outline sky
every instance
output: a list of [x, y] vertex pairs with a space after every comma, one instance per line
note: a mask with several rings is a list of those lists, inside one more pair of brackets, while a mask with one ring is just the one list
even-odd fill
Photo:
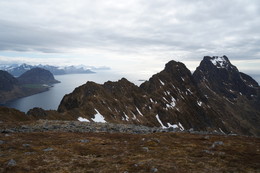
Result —
[[58, 65], [77, 65], [81, 64], [95, 66], [107, 66], [117, 70], [143, 74], [152, 74], [161, 70], [168, 61], [173, 60], [184, 62], [190, 70], [195, 70], [204, 56], [220, 56], [225, 55], [229, 57], [230, 61], [242, 71], [255, 72], [260, 72], [260, 0], [254, 0], [195, 0], [131, 0], [125, 1], [119, 0], [25, 0], [1, 0], [0, 5], [0, 64], [15, 63], [43, 64]]

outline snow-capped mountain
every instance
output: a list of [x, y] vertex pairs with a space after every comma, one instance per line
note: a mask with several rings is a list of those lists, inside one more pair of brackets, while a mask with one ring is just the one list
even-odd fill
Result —
[[17, 77], [24, 73], [25, 72], [31, 69], [39, 67], [49, 71], [54, 75], [74, 74], [81, 73], [96, 73], [93, 71], [104, 70], [108, 70], [111, 68], [107, 67], [98, 67], [81, 65], [75, 66], [74, 65], [68, 66], [61, 66], [43, 65], [39, 65], [17, 64], [13, 64], [11, 65], [0, 65], [0, 70], [3, 70], [8, 72], [14, 76]]

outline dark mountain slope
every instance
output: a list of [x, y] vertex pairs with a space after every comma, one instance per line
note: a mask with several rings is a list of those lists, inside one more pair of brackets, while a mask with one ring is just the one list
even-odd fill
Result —
[[18, 78], [20, 84], [50, 84], [56, 83], [60, 82], [56, 80], [55, 79], [53, 75], [50, 71], [40, 68], [34, 68], [24, 73], [19, 77]]
[[72, 115], [76, 118], [80, 116], [84, 117], [91, 121], [97, 116], [101, 114], [107, 122], [144, 124], [150, 126], [177, 127], [183, 129], [188, 129], [192, 128], [198, 130], [202, 130], [217, 129], [214, 127], [220, 127], [225, 131], [226, 131], [225, 127], [221, 121], [214, 117], [214, 111], [211, 110], [204, 95], [199, 90], [189, 70], [181, 62], [170, 61], [172, 62], [167, 63], [164, 70], [150, 78], [149, 80], [138, 87], [123, 78], [117, 82], [106, 82], [103, 86], [92, 82], [88, 82], [84, 85], [75, 89], [71, 94], [65, 96], [61, 102], [58, 111]]
[[0, 106], [0, 117], [1, 123], [4, 122], [10, 122], [25, 121], [32, 120], [32, 118], [28, 116], [26, 116], [26, 114], [15, 109], [4, 107]]
[[243, 73], [239, 72], [237, 68], [233, 65], [230, 62], [226, 56], [220, 57], [212, 57], [206, 56], [200, 64], [200, 65], [196, 70], [193, 75], [199, 86], [201, 91], [207, 96], [210, 104], [212, 108], [216, 111], [217, 115], [221, 120], [231, 131], [236, 132], [238, 131], [244, 134], [251, 134], [260, 135], [260, 97], [259, 93], [260, 89], [258, 83], [249, 76]]
[[12, 76], [12, 75], [5, 71], [0, 70], [0, 91], [9, 91], [13, 89], [15, 85], [19, 84], [18, 83], [17, 79]]
[[36, 68], [26, 72], [16, 79], [12, 75], [7, 72], [3, 71], [0, 71], [0, 104], [4, 104], [9, 101], [12, 100], [23, 97], [27, 96], [46, 91], [49, 89], [50, 85], [54, 83], [58, 83], [60, 81], [55, 80], [52, 74], [48, 71], [43, 69], [37, 68]]

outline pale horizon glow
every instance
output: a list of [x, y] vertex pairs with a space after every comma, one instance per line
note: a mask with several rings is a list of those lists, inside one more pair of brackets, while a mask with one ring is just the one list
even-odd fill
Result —
[[133, 0], [129, 2], [116, 0], [99, 0], [95, 1], [85, 0], [68, 1], [60, 0], [31, 1], [27, 0], [14, 0], [10, 1], [0, 1], [0, 64], [18, 63], [60, 65], [70, 65], [107, 66], [115, 70], [125, 73], [137, 73], [149, 75], [162, 70], [167, 62], [171, 60], [183, 62], [191, 71], [195, 70], [204, 56], [221, 56], [225, 55], [230, 59], [231, 63], [237, 66], [240, 71], [256, 73], [260, 73], [260, 2], [256, 0], [246, 1], [241, 0], [219, 1], [200, 0], [196, 1], [158, 0]]

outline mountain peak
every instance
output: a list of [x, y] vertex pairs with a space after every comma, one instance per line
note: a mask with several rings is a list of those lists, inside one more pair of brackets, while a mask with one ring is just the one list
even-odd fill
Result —
[[35, 68], [30, 69], [32, 70], [27, 71], [21, 75], [18, 79], [21, 84], [50, 84], [56, 83], [60, 82], [56, 80], [55, 79], [53, 75], [50, 71], [37, 67]]
[[211, 56], [213, 57], [209, 56], [206, 56], [204, 57], [202, 62], [206, 62], [209, 63], [209, 62], [215, 66], [216, 68], [223, 69], [235, 69], [237, 68], [233, 65], [232, 65], [227, 56], [223, 55], [224, 56]]
[[168, 62], [165, 66], [165, 70], [166, 72], [170, 72], [180, 69], [178, 70], [183, 69], [187, 69], [185, 65], [183, 63], [176, 61], [172, 60]]

